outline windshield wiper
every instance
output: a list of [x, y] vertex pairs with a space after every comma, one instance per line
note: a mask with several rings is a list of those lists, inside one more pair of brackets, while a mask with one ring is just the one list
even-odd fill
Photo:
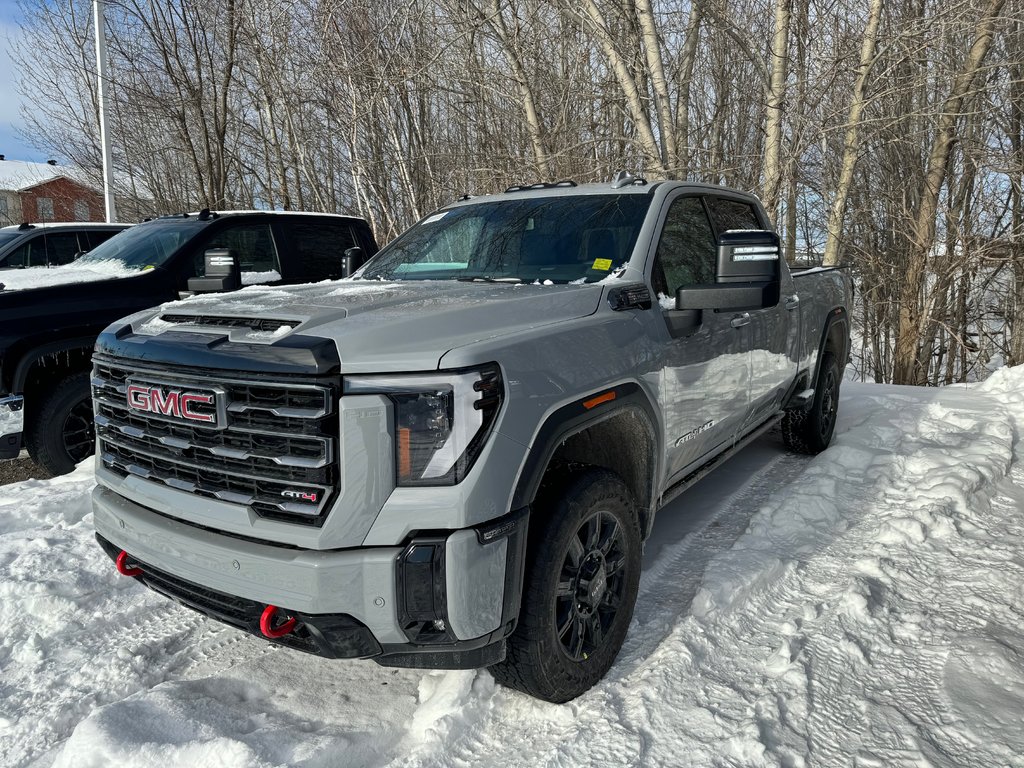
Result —
[[456, 279], [461, 282], [474, 282], [497, 283], [503, 283], [514, 284], [523, 282], [522, 278], [514, 277], [503, 277], [497, 278], [486, 276], [478, 276], [474, 277], [460, 277]]

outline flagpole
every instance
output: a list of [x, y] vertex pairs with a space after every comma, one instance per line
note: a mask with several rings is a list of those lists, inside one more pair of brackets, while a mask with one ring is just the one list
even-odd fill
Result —
[[108, 105], [107, 53], [105, 35], [105, 0], [94, 0], [94, 23], [96, 38], [99, 120], [106, 222], [111, 223], [116, 221], [116, 212], [114, 195], [112, 159], [106, 114]]

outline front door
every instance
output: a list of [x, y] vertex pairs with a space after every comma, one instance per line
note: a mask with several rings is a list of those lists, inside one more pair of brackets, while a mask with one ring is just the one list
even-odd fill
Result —
[[[740, 435], [765, 421], [779, 410], [796, 375], [797, 363], [793, 354], [799, 330], [798, 300], [787, 270], [780, 270], [783, 278], [780, 292], [781, 298], [777, 305], [749, 311], [749, 323], [745, 330], [745, 336], [750, 354], [750, 400], [747, 414], [740, 429]], [[754, 206], [748, 201], [709, 194], [705, 199], [714, 226], [718, 234], [732, 230], [751, 230], [766, 229], [769, 222], [761, 220]]]
[[666, 314], [672, 310], [677, 289], [683, 286], [715, 283], [717, 243], [701, 196], [681, 195], [669, 201], [659, 237], [651, 278], [652, 285], [666, 315], [661, 365], [655, 374], [664, 416], [666, 447], [666, 479], [669, 484], [679, 480], [701, 460], [731, 445], [747, 411], [750, 369], [745, 326], [734, 323], [737, 313], [703, 311], [700, 324], [694, 329], [677, 333], [672, 330]]

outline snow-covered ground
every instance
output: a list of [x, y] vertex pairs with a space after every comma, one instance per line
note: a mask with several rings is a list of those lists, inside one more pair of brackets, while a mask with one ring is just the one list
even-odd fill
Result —
[[758, 442], [663, 511], [649, 544], [636, 617], [622, 653], [605, 682], [571, 704], [554, 707], [495, 686], [488, 673], [391, 670], [366, 662], [327, 661], [266, 644], [174, 605], [117, 574], [92, 540], [88, 467], [52, 481], [30, 481], [0, 489], [0, 766], [471, 766], [1024, 766], [1024, 454], [1017, 442], [1024, 425], [1024, 368], [1000, 371], [980, 387], [934, 390], [846, 384], [835, 445], [816, 459], [787, 455], [773, 438]]

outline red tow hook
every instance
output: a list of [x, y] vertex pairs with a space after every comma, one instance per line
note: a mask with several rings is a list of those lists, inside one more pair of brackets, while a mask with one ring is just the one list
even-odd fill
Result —
[[126, 550], [122, 550], [116, 559], [115, 563], [117, 571], [124, 576], [134, 577], [142, 574], [144, 571], [140, 568], [131, 568], [127, 567], [127, 561], [129, 556]]
[[280, 638], [292, 632], [295, 628], [298, 622], [295, 618], [290, 617], [279, 627], [275, 629], [272, 626], [274, 618], [279, 609], [275, 606], [269, 604], [264, 610], [261, 616], [260, 623], [260, 628], [263, 635], [272, 639]]

